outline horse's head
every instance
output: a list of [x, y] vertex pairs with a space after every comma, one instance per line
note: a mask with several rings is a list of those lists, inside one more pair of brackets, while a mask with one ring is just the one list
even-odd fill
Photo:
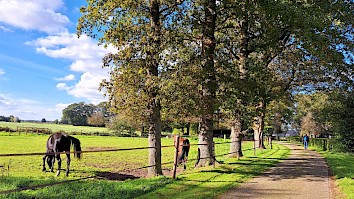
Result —
[[54, 167], [53, 162], [54, 156], [52, 155], [48, 156], [47, 157], [47, 163], [49, 168], [52, 169], [53, 165]]

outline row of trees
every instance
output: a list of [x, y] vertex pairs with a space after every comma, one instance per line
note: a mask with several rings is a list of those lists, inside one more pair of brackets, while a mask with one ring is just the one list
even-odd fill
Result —
[[296, 96], [296, 114], [293, 122], [301, 127], [301, 135], [308, 134], [314, 134], [323, 137], [336, 137], [342, 144], [342, 150], [349, 151], [354, 151], [354, 128], [353, 124], [354, 116], [354, 97], [353, 93], [344, 93], [335, 89], [334, 91], [325, 91], [308, 94], [300, 94]]
[[0, 116], [0, 121], [7, 122], [20, 122], [22, 121], [18, 118], [20, 117], [18, 117], [11, 115], [8, 117], [4, 116]]
[[101, 88], [106, 90], [112, 112], [147, 125], [149, 133], [149, 166], [148, 172], [150, 176], [161, 175], [161, 121], [186, 122], [198, 122], [199, 149], [201, 159], [197, 166], [211, 165], [215, 161], [212, 132], [216, 121], [221, 122], [232, 130], [231, 136], [230, 153], [237, 157], [242, 156], [241, 146], [242, 134], [249, 128], [253, 128], [257, 147], [263, 147], [263, 133], [266, 117], [276, 125], [281, 119], [281, 105], [288, 105], [293, 94], [302, 90], [331, 89], [335, 87], [345, 90], [352, 86], [353, 18], [353, 1], [342, 0], [314, 1], [303, 0], [295, 1], [259, 1], [245, 0], [241, 1], [219, 0], [127, 0], [105, 1], [88, 1], [87, 6], [81, 8], [82, 15], [77, 28], [79, 36], [85, 34], [98, 39], [100, 44], [113, 46], [119, 51], [114, 54], [107, 54], [103, 59], [103, 67], [111, 67], [111, 77], [101, 83]]
[[109, 113], [107, 109], [107, 104], [106, 102], [102, 102], [97, 105], [91, 104], [87, 104], [83, 102], [79, 102], [81, 103], [75, 103], [71, 104], [62, 111], [62, 116], [61, 123], [66, 124], [71, 124], [75, 126], [93, 126], [102, 127], [106, 125], [106, 124], [109, 120]]

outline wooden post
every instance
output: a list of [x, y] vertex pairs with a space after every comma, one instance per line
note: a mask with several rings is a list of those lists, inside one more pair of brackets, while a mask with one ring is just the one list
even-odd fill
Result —
[[254, 156], [256, 156], [256, 140], [254, 140]]
[[224, 142], [226, 142], [226, 134], [224, 134]]
[[213, 140], [212, 143], [212, 149], [213, 155], [212, 153], [213, 159], [213, 168], [215, 168], [216, 157], [215, 156], [215, 144]]
[[175, 147], [176, 147], [174, 160], [173, 175], [173, 179], [177, 178], [176, 177], [177, 166], [178, 156], [179, 140], [180, 136], [178, 134], [177, 139], [177, 141]]

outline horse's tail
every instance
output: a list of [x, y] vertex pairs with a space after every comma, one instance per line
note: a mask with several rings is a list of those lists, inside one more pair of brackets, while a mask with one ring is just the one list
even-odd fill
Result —
[[189, 151], [190, 147], [190, 143], [188, 139], [184, 139], [182, 145], [182, 152], [180, 157], [180, 161], [187, 161]]
[[81, 157], [81, 144], [79, 140], [80, 139], [75, 138], [71, 136], [69, 136], [69, 137], [71, 141], [71, 145], [73, 146], [74, 150], [74, 156], [78, 158], [79, 160]]
[[186, 154], [186, 157], [188, 157], [188, 155], [190, 148], [190, 143], [188, 139], [185, 139], [184, 145], [185, 145], [184, 149]]

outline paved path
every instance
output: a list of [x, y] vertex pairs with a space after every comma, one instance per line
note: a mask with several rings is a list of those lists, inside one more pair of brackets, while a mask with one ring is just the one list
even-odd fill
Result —
[[238, 187], [228, 192], [219, 198], [224, 199], [233, 199], [237, 198], [244, 199], [275, 199], [279, 198], [284, 199], [324, 199], [333, 198], [330, 188], [330, 180], [327, 165], [323, 157], [314, 151], [308, 150], [304, 150], [302, 147], [287, 143], [282, 143], [291, 149], [291, 155], [285, 160], [269, 170], [262, 175], [254, 178]]

